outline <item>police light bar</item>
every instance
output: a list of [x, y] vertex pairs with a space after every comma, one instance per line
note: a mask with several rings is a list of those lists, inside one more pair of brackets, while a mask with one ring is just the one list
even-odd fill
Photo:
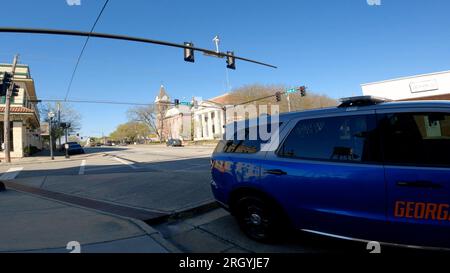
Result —
[[363, 106], [367, 106], [374, 105], [390, 101], [389, 99], [378, 97], [372, 96], [368, 95], [370, 96], [359, 96], [342, 98], [340, 99], [341, 105], [340, 103], [339, 107]]

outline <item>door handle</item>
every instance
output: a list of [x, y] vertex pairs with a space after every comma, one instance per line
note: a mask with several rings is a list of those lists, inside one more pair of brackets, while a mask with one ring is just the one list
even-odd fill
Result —
[[398, 181], [396, 186], [405, 187], [423, 188], [438, 189], [442, 188], [442, 185], [428, 181]]
[[287, 175], [287, 172], [284, 171], [279, 169], [271, 169], [273, 170], [268, 170], [264, 172], [265, 174], [280, 175]]

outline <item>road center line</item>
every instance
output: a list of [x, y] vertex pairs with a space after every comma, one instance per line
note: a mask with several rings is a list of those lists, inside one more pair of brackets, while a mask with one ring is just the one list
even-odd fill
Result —
[[132, 168], [133, 169], [137, 169], [137, 167], [133, 165], [133, 163], [122, 159], [117, 157], [114, 157], [112, 158], [119, 162]]
[[9, 169], [4, 173], [0, 176], [0, 180], [11, 180], [15, 179], [15, 178], [23, 169], [23, 167], [14, 167]]
[[77, 174], [81, 175], [84, 175], [85, 171], [86, 160], [82, 160], [80, 166], [79, 173]]

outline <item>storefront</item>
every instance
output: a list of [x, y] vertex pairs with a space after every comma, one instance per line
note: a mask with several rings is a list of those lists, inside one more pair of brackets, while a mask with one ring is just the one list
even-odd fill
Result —
[[444, 72], [439, 72], [406, 77], [381, 81], [372, 83], [362, 84], [361, 87], [364, 95], [370, 95], [385, 98], [392, 100], [450, 100], [450, 71], [442, 71]]

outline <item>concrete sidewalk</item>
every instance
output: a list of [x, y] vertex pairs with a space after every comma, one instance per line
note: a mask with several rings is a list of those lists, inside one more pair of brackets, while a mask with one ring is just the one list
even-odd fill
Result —
[[49, 151], [44, 150], [33, 155], [28, 157], [18, 158], [12, 158], [10, 163], [5, 163], [3, 159], [0, 164], [1, 165], [15, 166], [18, 165], [24, 165], [40, 163], [55, 163], [60, 162], [77, 161], [94, 156], [101, 156], [105, 154], [104, 152], [95, 152], [83, 154], [72, 155], [68, 158], [65, 158], [65, 154], [62, 152], [54, 152], [54, 160], [51, 159]]
[[76, 241], [80, 243], [82, 252], [124, 252], [165, 253], [177, 250], [171, 244], [164, 240], [158, 232], [140, 221], [111, 215], [97, 211], [83, 208], [11, 190], [0, 192], [0, 218], [2, 222], [0, 226], [0, 252], [70, 252], [65, 248], [69, 242]]

